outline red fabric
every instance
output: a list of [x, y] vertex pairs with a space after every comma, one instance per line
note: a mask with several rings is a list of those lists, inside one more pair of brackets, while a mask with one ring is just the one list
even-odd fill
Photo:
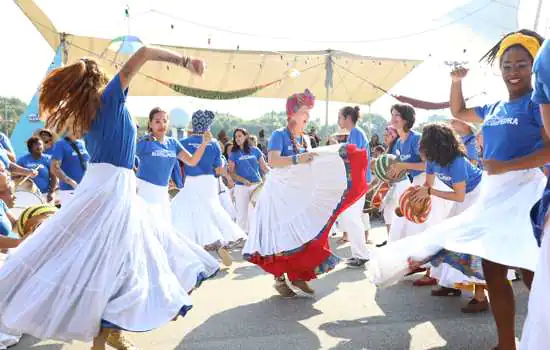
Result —
[[286, 273], [290, 281], [301, 280], [307, 281], [316, 278], [316, 268], [328, 259], [332, 254], [329, 246], [328, 237], [332, 226], [340, 214], [365, 194], [368, 189], [368, 184], [366, 181], [366, 172], [368, 161], [368, 156], [366, 150], [357, 150], [356, 145], [346, 145], [347, 149], [348, 165], [348, 184], [351, 176], [351, 183], [348, 188], [341, 203], [328, 220], [327, 224], [319, 236], [302, 246], [300, 251], [288, 255], [262, 256], [258, 254], [253, 255], [247, 260], [259, 266], [264, 270], [276, 276], [281, 276]]

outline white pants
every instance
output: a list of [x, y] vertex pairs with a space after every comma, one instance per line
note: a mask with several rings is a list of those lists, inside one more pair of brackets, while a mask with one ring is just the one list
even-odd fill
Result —
[[250, 219], [249, 215], [250, 211], [250, 196], [252, 192], [256, 189], [258, 185], [247, 186], [243, 185], [236, 184], [234, 188], [235, 201], [235, 205], [237, 213], [237, 222], [243, 231], [247, 233], [249, 232], [249, 225]]
[[363, 209], [365, 201], [365, 195], [364, 195], [341, 214], [339, 218], [339, 227], [343, 229], [347, 234], [351, 245], [352, 257], [360, 259], [370, 259], [370, 254], [366, 245], [365, 230], [365, 226], [363, 222]]

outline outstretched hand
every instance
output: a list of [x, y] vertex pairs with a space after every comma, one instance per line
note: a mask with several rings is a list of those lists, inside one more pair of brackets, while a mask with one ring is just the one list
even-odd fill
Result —
[[206, 69], [206, 63], [204, 60], [196, 58], [190, 58], [190, 61], [187, 67], [190, 72], [194, 74], [202, 77]]

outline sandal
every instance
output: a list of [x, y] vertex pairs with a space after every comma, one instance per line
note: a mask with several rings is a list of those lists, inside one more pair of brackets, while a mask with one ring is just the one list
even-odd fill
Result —
[[437, 280], [428, 276], [423, 276], [423, 277], [419, 279], [414, 281], [413, 284], [415, 286], [430, 286], [437, 285]]
[[484, 301], [479, 301], [475, 299], [470, 300], [470, 302], [464, 307], [460, 309], [464, 313], [477, 313], [484, 312], [489, 310], [489, 303], [487, 297]]
[[440, 287], [440, 288], [432, 290], [431, 292], [431, 296], [444, 297], [456, 297], [461, 296], [461, 291], [457, 289], [445, 287]]

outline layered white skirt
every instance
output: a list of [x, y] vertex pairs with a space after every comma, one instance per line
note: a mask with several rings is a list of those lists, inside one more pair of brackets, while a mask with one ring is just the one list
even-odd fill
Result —
[[233, 200], [233, 193], [234, 189], [229, 189], [222, 180], [221, 178], [218, 179], [219, 185], [219, 195], [222, 206], [226, 211], [229, 215], [233, 221], [237, 221], [237, 213], [236, 206]]
[[407, 258], [411, 258], [418, 261], [426, 260], [442, 249], [475, 256], [511, 267], [523, 268], [532, 271], [536, 268], [539, 252], [532, 230], [529, 214], [530, 209], [543, 192], [545, 185], [545, 179], [539, 168], [512, 172], [499, 175], [484, 175], [480, 184], [481, 193], [478, 201], [464, 212], [428, 229], [421, 233], [398, 241], [373, 251], [369, 269], [374, 282], [380, 286], [395, 283], [408, 272]]
[[174, 272], [179, 266], [172, 266], [166, 252], [177, 249], [179, 243], [173, 239], [173, 233], [158, 223], [149, 207], [136, 193], [136, 179], [132, 170], [118, 167], [108, 164], [91, 164], [77, 189], [70, 206], [63, 206], [59, 212], [45, 222], [13, 252], [0, 271], [0, 328], [10, 333], [26, 333], [39, 338], [52, 338], [66, 341], [71, 340], [90, 341], [98, 332], [101, 325], [135, 331], [147, 331], [161, 326], [191, 308], [191, 299]]
[[550, 223], [547, 219], [544, 229], [544, 234], [540, 250], [540, 257], [535, 272], [529, 297], [528, 312], [522, 333], [519, 350], [547, 350], [550, 346], [550, 245]]
[[185, 185], [172, 201], [171, 206], [172, 222], [177, 230], [188, 236], [190, 240], [201, 246], [207, 246], [219, 244], [223, 246], [241, 239], [245, 239], [246, 235], [238, 225], [234, 222], [221, 203], [218, 191], [219, 187], [218, 179], [212, 175], [202, 175], [200, 176], [187, 176]]
[[155, 185], [137, 178], [138, 195], [143, 198], [155, 213], [155, 218], [158, 222], [158, 224], [164, 227], [164, 232], [171, 232], [171, 236], [167, 237], [163, 236], [159, 238], [165, 247], [167, 256], [174, 273], [187, 292], [191, 291], [199, 285], [202, 281], [215, 275], [219, 268], [218, 262], [206, 251], [200, 246], [188, 239], [187, 236], [176, 230], [171, 224], [170, 202], [167, 187]]
[[322, 231], [341, 199], [347, 187], [346, 167], [337, 151], [341, 144], [314, 149], [319, 154], [312, 163], [296, 165], [283, 168], [274, 168], [267, 174], [265, 183], [257, 201], [255, 214], [250, 222], [249, 235], [243, 250], [244, 255], [257, 253], [262, 256], [274, 255], [283, 252], [291, 251], [314, 239]]
[[[434, 196], [432, 196], [432, 207], [427, 219], [424, 223], [420, 224], [415, 223], [408, 220], [404, 217], [393, 216], [389, 234], [389, 241], [396, 241], [421, 232], [432, 226], [441, 222], [449, 216], [454, 205], [454, 202]], [[414, 178], [412, 183], [407, 179], [395, 184], [395, 195], [397, 199], [397, 203], [405, 190], [412, 186], [421, 186], [425, 183], [426, 177], [426, 173], [421, 173]], [[438, 190], [443, 191], [450, 191], [449, 187], [436, 177], [434, 183], [433, 187]], [[395, 211], [395, 207], [388, 207], [383, 210], [391, 210]]]

